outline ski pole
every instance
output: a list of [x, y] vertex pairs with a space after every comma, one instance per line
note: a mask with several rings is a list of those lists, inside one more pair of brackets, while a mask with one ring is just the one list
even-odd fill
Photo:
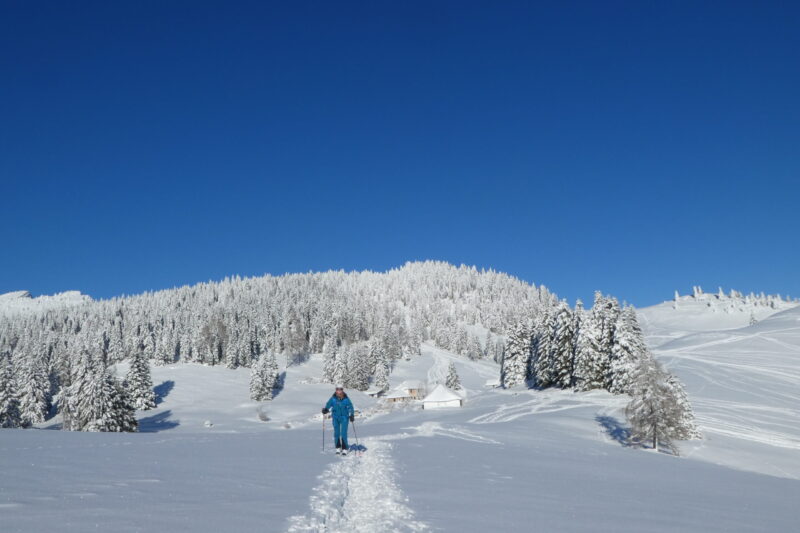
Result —
[[322, 418], [322, 451], [324, 454], [325, 448], [325, 416], [323, 413]]
[[353, 430], [356, 442], [356, 447], [358, 452], [360, 453], [361, 448], [359, 444], [355, 422], [355, 418], [354, 417], [353, 424]]

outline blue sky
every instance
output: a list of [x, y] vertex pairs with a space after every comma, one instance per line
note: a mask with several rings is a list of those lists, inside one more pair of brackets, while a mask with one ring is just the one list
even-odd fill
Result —
[[694, 284], [800, 295], [797, 209], [800, 196], [800, 3], [674, 2], [499, 3], [491, 2], [235, 2], [147, 2], [4, 2], [0, 8], [0, 292], [25, 289], [40, 295], [74, 288], [99, 298], [239, 275], [334, 269], [388, 269], [410, 260], [430, 258], [494, 268], [549, 287], [571, 301], [599, 289], [638, 305], [654, 304]]

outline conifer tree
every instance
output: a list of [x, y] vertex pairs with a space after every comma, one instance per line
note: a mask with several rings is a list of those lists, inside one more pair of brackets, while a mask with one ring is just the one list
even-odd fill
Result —
[[92, 375], [86, 390], [86, 394], [78, 400], [78, 409], [83, 426], [79, 429], [86, 431], [97, 432], [135, 432], [138, 428], [138, 423], [135, 417], [135, 409], [124, 387], [112, 376], [107, 368], [102, 367]]
[[3, 354], [0, 358], [0, 428], [13, 428], [20, 427], [22, 422], [19, 408], [19, 404], [10, 356]]
[[674, 437], [679, 440], [684, 440], [697, 439], [701, 438], [701, 434], [696, 424], [694, 413], [683, 386], [679, 379], [673, 375], [669, 375], [666, 381], [677, 404], [677, 414], [674, 427], [673, 426]]
[[531, 362], [531, 375], [536, 386], [540, 388], [552, 386], [554, 379], [553, 342], [554, 322], [554, 317], [549, 310], [542, 314], [536, 324], [533, 342], [533, 356]]
[[381, 356], [376, 365], [375, 374], [373, 380], [374, 385], [378, 390], [387, 391], [390, 387], [389, 380], [390, 370], [390, 366], [386, 356]]
[[323, 374], [322, 379], [329, 383], [335, 383], [335, 372], [337, 353], [336, 345], [334, 340], [329, 339], [325, 341], [323, 348]]
[[335, 361], [333, 369], [333, 378], [332, 382], [336, 384], [344, 384], [348, 371], [349, 347], [344, 347], [336, 352]]
[[251, 370], [250, 391], [251, 399], [259, 401], [271, 400], [278, 385], [279, 378], [278, 365], [274, 353], [270, 351], [263, 353]]
[[522, 323], [518, 323], [512, 331], [507, 342], [501, 366], [501, 386], [508, 388], [525, 383], [530, 362], [531, 354], [531, 337], [527, 327]]
[[466, 355], [471, 360], [477, 360], [483, 357], [483, 350], [481, 346], [480, 342], [477, 336], [473, 334], [471, 334], [468, 341]]
[[35, 359], [31, 358], [23, 364], [19, 389], [19, 407], [22, 424], [28, 426], [44, 421], [50, 406], [50, 392], [51, 384], [41, 359]]
[[575, 361], [575, 333], [574, 328], [575, 324], [573, 315], [568, 305], [563, 301], [555, 315], [552, 349], [552, 362], [554, 366], [552, 372], [554, 385], [561, 388], [570, 388], [573, 384]]
[[135, 409], [144, 410], [149, 410], [156, 407], [155, 395], [149, 366], [144, 354], [141, 350], [136, 350], [130, 362], [130, 367], [125, 379], [125, 385], [130, 399]]
[[580, 390], [590, 390], [603, 388], [604, 379], [602, 359], [605, 356], [601, 353], [600, 342], [601, 331], [594, 313], [585, 316], [577, 333], [575, 364], [575, 387]]
[[454, 390], [459, 390], [462, 388], [458, 374], [454, 363], [450, 361], [448, 368], [448, 373], [446, 381], [446, 385], [449, 389]]
[[634, 373], [630, 403], [626, 406], [626, 415], [631, 425], [631, 437], [635, 442], [650, 443], [653, 449], [658, 450], [659, 446], [665, 446], [674, 450], [672, 440], [678, 436], [682, 413], [676, 395], [667, 382], [669, 376], [660, 364], [648, 354], [638, 360], [637, 368]]
[[611, 377], [609, 391], [615, 394], [623, 394], [630, 393], [634, 373], [639, 359], [646, 356], [647, 350], [643, 334], [639, 325], [634, 309], [628, 305], [618, 316], [613, 341], [610, 368]]
[[347, 371], [344, 382], [345, 386], [358, 390], [363, 391], [368, 389], [370, 376], [369, 369], [369, 364], [366, 347], [359, 345], [353, 345], [349, 347], [347, 359]]

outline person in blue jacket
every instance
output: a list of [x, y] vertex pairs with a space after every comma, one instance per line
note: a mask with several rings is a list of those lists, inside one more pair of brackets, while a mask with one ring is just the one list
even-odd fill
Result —
[[341, 385], [337, 385], [334, 393], [322, 410], [322, 414], [326, 415], [330, 412], [332, 416], [334, 431], [334, 437], [336, 444], [336, 453], [346, 454], [348, 447], [347, 435], [348, 423], [354, 421], [354, 407]]

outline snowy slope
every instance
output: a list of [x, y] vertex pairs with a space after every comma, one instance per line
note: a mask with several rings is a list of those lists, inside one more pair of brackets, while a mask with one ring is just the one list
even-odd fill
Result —
[[638, 310], [639, 319], [651, 345], [656, 346], [677, 338], [693, 333], [741, 328], [750, 324], [751, 320], [760, 321], [780, 311], [797, 307], [799, 302], [777, 297], [742, 296], [737, 293], [729, 296], [721, 292], [716, 294], [700, 293], [684, 296], [680, 296], [673, 300]]
[[773, 475], [800, 479], [800, 364], [800, 307], [795, 307], [768, 317], [754, 325], [732, 330], [694, 333], [660, 345], [654, 352], [685, 383], [700, 426], [706, 437], [704, 441], [687, 445], [686, 454], [691, 457]]
[[15, 291], [0, 295], [0, 316], [8, 316], [28, 312], [62, 308], [80, 305], [92, 301], [90, 297], [82, 294], [78, 291], [67, 291], [51, 295], [45, 295], [33, 298], [28, 291]]
[[[626, 399], [599, 392], [504, 390], [485, 388], [486, 381], [497, 376], [498, 366], [488, 361], [473, 362], [426, 345], [422, 356], [399, 362], [391, 377], [394, 386], [405, 379], [439, 380], [453, 360], [464, 384], [465, 408], [425, 412], [414, 406], [387, 410], [359, 392], [349, 392], [360, 414], [355, 427], [364, 454], [341, 458], [321, 452], [322, 420], [318, 412], [332, 388], [316, 381], [321, 365], [319, 357], [287, 371], [285, 391], [263, 405], [248, 399], [248, 371], [187, 364], [152, 368], [161, 402], [156, 410], [140, 414], [141, 434], [89, 434], [42, 430], [3, 430], [0, 434], [0, 508], [4, 532], [49, 530], [57, 525], [59, 531], [313, 531], [317, 532], [448, 531], [465, 532], [550, 530], [565, 531], [791, 531], [797, 526], [796, 500], [800, 490], [800, 461], [790, 466], [788, 453], [779, 478], [752, 458], [741, 465], [725, 457], [729, 449], [739, 448], [762, 458], [765, 449], [709, 431], [709, 439], [698, 446], [683, 444], [687, 459], [624, 447], [618, 440], [624, 431], [620, 413]], [[728, 387], [699, 384], [702, 368], [693, 366], [678, 343], [665, 347], [663, 355], [691, 386], [690, 393], [705, 424], [710, 422], [702, 401], [756, 403]], [[797, 314], [788, 312], [761, 323], [753, 332], [796, 347]], [[691, 350], [707, 350], [687, 338]], [[788, 405], [792, 393], [787, 381], [784, 391]], [[259, 420], [259, 407], [270, 421]], [[740, 379], [732, 366], [730, 380]], [[55, 418], [41, 428], [58, 425]]]

